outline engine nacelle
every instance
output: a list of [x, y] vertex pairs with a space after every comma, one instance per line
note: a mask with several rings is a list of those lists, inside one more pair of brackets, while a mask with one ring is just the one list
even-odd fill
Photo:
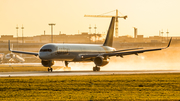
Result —
[[108, 64], [109, 63], [109, 59], [104, 59], [104, 57], [100, 56], [98, 58], [97, 56], [94, 60], [94, 64], [95, 62], [96, 66], [104, 66]]
[[42, 60], [41, 62], [44, 67], [52, 67], [50, 66], [54, 65], [54, 61], [50, 60], [46, 61]]

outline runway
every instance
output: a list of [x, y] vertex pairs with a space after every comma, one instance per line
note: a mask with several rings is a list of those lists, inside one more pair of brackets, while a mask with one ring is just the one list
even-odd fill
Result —
[[131, 71], [127, 70], [129, 71], [101, 71], [97, 72], [89, 71], [58, 71], [48, 72], [44, 71], [38, 72], [37, 71], [31, 72], [0, 72], [0, 77], [19, 77], [34, 76], [75, 76], [90, 75], [110, 75], [123, 74], [121, 75], [126, 74], [146, 74], [161, 73], [180, 73], [180, 70], [145, 70]]
[[4, 64], [0, 64], [1, 67], [34, 67], [39, 66], [44, 67], [40, 64], [42, 63], [2, 63]]

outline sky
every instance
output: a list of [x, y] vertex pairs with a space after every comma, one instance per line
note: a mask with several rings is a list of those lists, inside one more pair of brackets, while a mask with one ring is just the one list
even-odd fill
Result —
[[[180, 0], [0, 0], [0, 35], [14, 35], [16, 38], [16, 33], [17, 33], [16, 29], [17, 25], [19, 28], [24, 27], [24, 36], [32, 36], [45, 34], [44, 33], [45, 30], [46, 34], [51, 34], [51, 29], [48, 23], [55, 23], [54, 30], [54, 34], [58, 35], [60, 32], [66, 34], [76, 34], [84, 32], [89, 32], [89, 26], [93, 27], [91, 31], [93, 33], [95, 32], [94, 28], [96, 24], [97, 29], [96, 32], [99, 33], [107, 33], [111, 18], [102, 18], [88, 17], [84, 17], [85, 14], [90, 15], [98, 15], [112, 11], [118, 9], [121, 14], [129, 16], [126, 20], [119, 18], [119, 36], [127, 35], [132, 36], [134, 35], [134, 31], [133, 27], [138, 28], [138, 34], [146, 37], [151, 36], [159, 36], [159, 31], [163, 31], [165, 36], [167, 35], [166, 32], [169, 31], [169, 36], [180, 36], [180, 27], [179, 29], [180, 21], [180, 12], [179, 14], [180, 6]], [[17, 30], [20, 37], [22, 33], [22, 30], [21, 29]], [[115, 15], [115, 11], [113, 12], [105, 15]]]

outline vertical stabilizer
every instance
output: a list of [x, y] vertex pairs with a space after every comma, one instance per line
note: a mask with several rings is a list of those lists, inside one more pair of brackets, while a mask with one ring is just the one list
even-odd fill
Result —
[[112, 47], [113, 39], [114, 29], [115, 17], [112, 17], [110, 25], [108, 31], [105, 41], [103, 45], [104, 46], [108, 46]]

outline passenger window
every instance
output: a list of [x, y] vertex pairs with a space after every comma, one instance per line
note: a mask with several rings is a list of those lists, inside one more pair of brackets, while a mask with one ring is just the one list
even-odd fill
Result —
[[64, 48], [60, 48], [57, 50], [57, 54], [66, 54], [67, 56], [68, 52], [68, 49]]

